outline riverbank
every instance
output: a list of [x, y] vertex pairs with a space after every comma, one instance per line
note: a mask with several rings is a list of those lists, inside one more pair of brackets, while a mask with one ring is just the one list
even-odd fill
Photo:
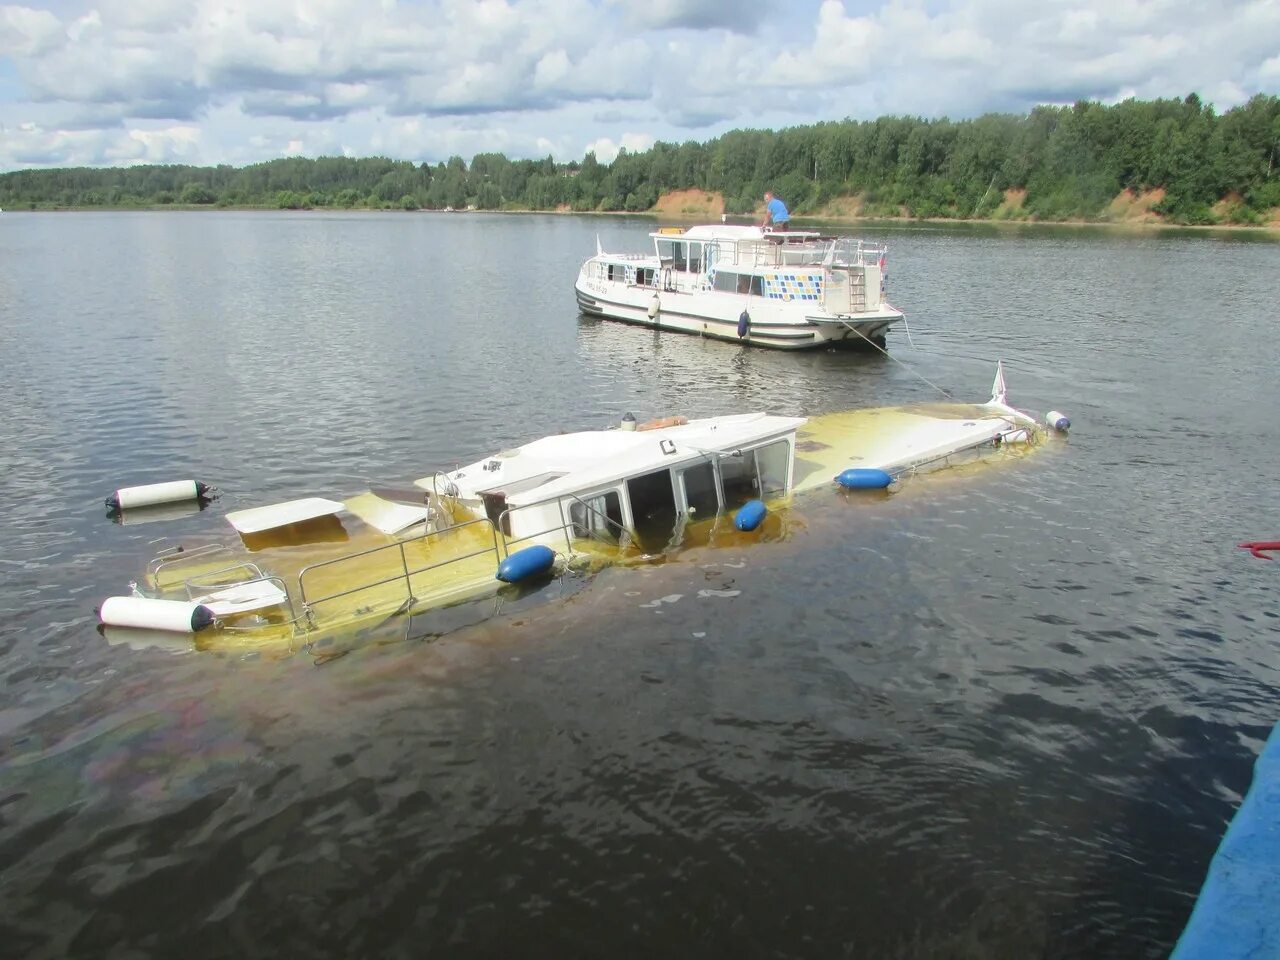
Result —
[[[1146, 233], [1170, 230], [1208, 232], [1230, 231], [1280, 239], [1280, 215], [1261, 225], [1229, 222], [1210, 224], [1190, 224], [1172, 223], [1157, 217], [1102, 220], [1050, 220], [1014, 216], [969, 218], [919, 217], [907, 215], [878, 215], [852, 204], [832, 203], [818, 212], [793, 214], [792, 220], [799, 227], [807, 224], [849, 226], [861, 224], [988, 226], [1015, 228], [1044, 227], [1101, 228], [1123, 232]], [[727, 217], [727, 223], [757, 223], [759, 214], [728, 214], [695, 207], [660, 204], [644, 211], [576, 211], [566, 206], [549, 209], [446, 210], [423, 208], [409, 210], [393, 207], [351, 207], [321, 206], [289, 208], [298, 213], [361, 213], [464, 215], [472, 213], [523, 215], [565, 215], [607, 217], [647, 217], [666, 222], [698, 223], [715, 222]], [[165, 212], [249, 211], [274, 212], [283, 208], [267, 205], [202, 205], [165, 204], [145, 206], [59, 206], [4, 208], [4, 213]]]

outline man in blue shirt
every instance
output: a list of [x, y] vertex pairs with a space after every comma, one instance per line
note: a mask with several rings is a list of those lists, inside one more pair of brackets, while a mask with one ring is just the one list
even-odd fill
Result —
[[774, 231], [785, 231], [789, 229], [789, 213], [785, 205], [781, 200], [774, 197], [772, 191], [766, 191], [764, 195], [765, 205], [765, 215], [760, 225], [761, 229], [771, 224]]

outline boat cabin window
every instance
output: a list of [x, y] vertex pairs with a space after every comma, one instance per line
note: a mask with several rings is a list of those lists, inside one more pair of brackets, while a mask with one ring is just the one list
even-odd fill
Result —
[[718, 461], [723, 484], [726, 509], [734, 509], [753, 499], [768, 497], [785, 491], [787, 487], [787, 474], [790, 461], [789, 441], [781, 439], [763, 447], [724, 457]]
[[683, 490], [685, 510], [693, 520], [716, 516], [719, 510], [719, 500], [714, 468], [709, 460], [690, 467], [681, 472], [681, 482]]
[[782, 439], [755, 450], [761, 496], [770, 496], [784, 492], [787, 488], [787, 476], [791, 458], [789, 441]]
[[698, 241], [657, 239], [656, 243], [660, 262], [676, 271], [695, 273], [701, 273], [703, 266], [705, 241]]
[[502, 491], [488, 491], [480, 494], [484, 506], [486, 515], [495, 527], [499, 527], [504, 535], [511, 536], [510, 516], [506, 511], [506, 493]]
[[636, 285], [643, 286], [649, 286], [654, 284], [655, 271], [651, 268], [637, 268], [635, 278]]
[[630, 503], [636, 537], [645, 548], [651, 550], [662, 550], [669, 544], [675, 532], [678, 511], [676, 505], [672, 474], [670, 470], [665, 469], [625, 480]]
[[606, 269], [607, 279], [611, 281], [622, 282], [627, 282], [628, 278], [627, 274], [630, 272], [630, 268], [622, 264], [617, 264], [609, 263]]
[[713, 287], [717, 290], [730, 293], [762, 295], [763, 286], [760, 277], [721, 270], [715, 273]]
[[618, 542], [619, 534], [623, 527], [623, 520], [619, 494], [613, 490], [590, 497], [584, 497], [578, 500], [571, 501], [569, 510], [573, 536], [582, 539], [594, 539], [612, 543]]
[[687, 243], [664, 239], [658, 239], [656, 243], [660, 263], [665, 267], [670, 267], [676, 270], [682, 271], [686, 269]]

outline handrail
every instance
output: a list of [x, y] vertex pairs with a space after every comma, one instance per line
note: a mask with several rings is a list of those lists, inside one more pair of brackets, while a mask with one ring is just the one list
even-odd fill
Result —
[[159, 587], [159, 573], [162, 568], [195, 559], [203, 559], [221, 553], [232, 554], [231, 549], [223, 544], [213, 543], [205, 543], [197, 546], [187, 551], [180, 545], [163, 552], [148, 562], [147, 571], [153, 585]]
[[204, 584], [212, 588], [232, 586], [245, 582], [251, 582], [263, 579], [267, 576], [255, 562], [244, 560], [222, 568], [201, 573], [198, 578], [190, 577], [184, 580], [189, 596], [193, 596], [191, 589], [193, 583], [200, 585], [204, 578], [211, 578], [236, 570], [247, 570], [250, 575], [247, 579], [243, 578], [235, 580], [218, 580], [210, 579]]
[[[451, 564], [493, 552], [496, 557], [500, 556], [498, 532], [488, 517], [465, 522], [451, 527], [446, 531], [428, 531], [417, 537], [364, 550], [308, 565], [298, 573], [298, 589], [304, 612], [309, 615], [313, 606], [403, 579], [405, 583], [408, 602], [413, 602], [412, 577]], [[308, 600], [304, 581], [308, 574], [315, 570], [350, 561], [384, 551], [399, 549], [402, 573], [331, 594]], [[491, 547], [452, 557], [436, 563], [410, 570], [405, 552], [406, 545], [457, 531], [476, 524], [487, 524], [495, 544]]]

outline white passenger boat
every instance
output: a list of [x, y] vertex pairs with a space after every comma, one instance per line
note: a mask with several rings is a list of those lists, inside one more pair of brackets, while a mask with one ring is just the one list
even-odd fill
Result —
[[1006, 404], [1002, 373], [998, 373], [992, 399], [986, 404], [866, 410], [804, 418], [760, 412], [687, 420], [679, 415], [637, 425], [626, 418], [619, 427], [551, 435], [446, 472], [435, 472], [401, 488], [375, 488], [345, 500], [311, 497], [233, 511], [226, 515], [240, 540], [169, 548], [155, 557], [130, 596], [112, 597], [99, 608], [105, 631], [155, 629], [194, 633], [196, 646], [234, 649], [271, 644], [294, 648], [326, 635], [356, 632], [396, 614], [449, 605], [494, 590], [499, 579], [515, 583], [579, 563], [615, 562], [673, 551], [695, 528], [749, 531], [787, 494], [823, 486], [884, 486], [907, 473], [936, 466], [968, 451], [1030, 445], [1043, 431], [1034, 419]]
[[652, 234], [653, 254], [614, 254], [600, 250], [583, 264], [574, 287], [580, 309], [585, 314], [736, 342], [785, 349], [870, 345], [883, 349], [888, 328], [904, 316], [885, 297], [885, 246], [808, 231], [775, 232], [753, 226], [723, 225], [663, 228]]

